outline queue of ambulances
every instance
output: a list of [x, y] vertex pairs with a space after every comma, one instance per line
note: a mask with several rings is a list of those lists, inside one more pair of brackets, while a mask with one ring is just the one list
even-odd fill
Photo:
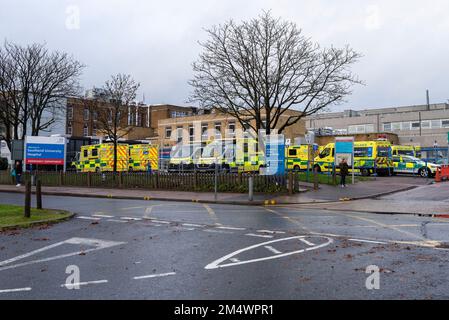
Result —
[[[385, 140], [376, 140], [372, 141], [358, 141], [354, 142], [354, 172], [366, 176], [368, 176], [375, 173], [379, 175], [389, 175], [393, 174], [393, 166], [391, 146], [390, 142]], [[318, 172], [332, 172], [336, 166], [335, 163], [335, 143], [328, 143], [314, 160], [315, 162], [314, 166]], [[336, 168], [336, 172], [338, 172], [339, 168]], [[352, 172], [352, 168], [350, 168], [350, 172]]]
[[[82, 172], [112, 172], [114, 168], [114, 143], [104, 143], [102, 144], [82, 146], [80, 152], [76, 154], [76, 159], [71, 164], [71, 169]], [[129, 146], [126, 144], [117, 144], [117, 171], [121, 172], [124, 171], [128, 171], [129, 167]]]
[[393, 155], [394, 170], [394, 174], [417, 174], [423, 177], [431, 177], [435, 176], [437, 169], [441, 166], [433, 163], [427, 163], [420, 159], [413, 156], [405, 155]]

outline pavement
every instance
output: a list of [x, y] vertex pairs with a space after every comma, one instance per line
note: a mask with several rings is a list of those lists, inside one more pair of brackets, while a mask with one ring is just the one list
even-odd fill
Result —
[[[5, 232], [0, 232], [0, 299], [32, 300], [37, 299], [179, 299], [183, 300], [240, 299], [445, 299], [449, 299], [449, 284], [447, 273], [449, 258], [449, 220], [405, 215], [387, 215], [277, 206], [250, 206], [185, 202], [81, 198], [60, 196], [43, 196], [43, 207], [70, 210], [78, 213], [74, 219], [59, 224]], [[19, 204], [23, 202], [23, 194], [2, 192], [0, 196], [0, 203]], [[367, 286], [372, 276], [377, 277], [379, 286]]]

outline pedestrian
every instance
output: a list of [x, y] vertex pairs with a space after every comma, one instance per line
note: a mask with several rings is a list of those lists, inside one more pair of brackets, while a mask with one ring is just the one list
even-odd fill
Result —
[[21, 179], [23, 171], [22, 169], [22, 165], [21, 161], [16, 161], [14, 169], [14, 173], [16, 181], [16, 186], [19, 187], [21, 186]]
[[341, 162], [339, 163], [340, 173], [341, 179], [340, 184], [342, 188], [346, 187], [346, 177], [349, 173], [349, 167], [347, 163], [346, 158], [342, 158]]
[[148, 161], [147, 164], [147, 173], [150, 174], [152, 173], [151, 161]]

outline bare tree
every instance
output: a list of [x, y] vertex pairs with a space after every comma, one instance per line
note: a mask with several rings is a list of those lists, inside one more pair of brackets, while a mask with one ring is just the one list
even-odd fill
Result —
[[[194, 78], [188, 82], [194, 88], [189, 102], [198, 102], [203, 108], [215, 108], [236, 118], [242, 126], [249, 125], [256, 133], [263, 127], [268, 135], [276, 127], [281, 134], [286, 127], [296, 123], [302, 118], [315, 113], [333, 104], [341, 103], [346, 95], [351, 94], [351, 86], [360, 82], [350, 70], [350, 66], [358, 60], [360, 55], [348, 46], [340, 49], [336, 48], [323, 49], [304, 36], [294, 23], [273, 18], [269, 12], [265, 12], [256, 19], [238, 24], [231, 20], [222, 25], [215, 26], [208, 30], [209, 39], [201, 44], [203, 50], [197, 61], [193, 63]], [[292, 113], [287, 110], [296, 110], [301, 112]]]
[[[40, 131], [48, 128], [57, 121], [58, 113], [62, 113], [65, 105], [62, 99], [79, 93], [78, 79], [84, 67], [81, 63], [71, 57], [66, 53], [55, 51], [50, 53], [43, 44], [34, 44], [23, 46], [12, 43], [6, 42], [0, 50], [0, 99], [2, 103], [0, 107], [0, 121], [4, 123], [6, 130], [5, 139], [10, 148], [12, 139], [24, 139], [28, 131], [28, 124], [31, 124], [31, 135], [38, 135]], [[21, 127], [21, 134], [18, 133]]]
[[119, 74], [111, 77], [111, 80], [107, 81], [104, 86], [105, 93], [109, 100], [109, 102], [99, 107], [98, 120], [101, 125], [101, 129], [114, 144], [114, 161], [113, 172], [117, 172], [117, 146], [119, 139], [120, 139], [130, 133], [133, 128], [131, 125], [128, 125], [127, 118], [129, 108], [134, 100], [136, 99], [137, 91], [141, 84], [135, 82], [130, 75]]

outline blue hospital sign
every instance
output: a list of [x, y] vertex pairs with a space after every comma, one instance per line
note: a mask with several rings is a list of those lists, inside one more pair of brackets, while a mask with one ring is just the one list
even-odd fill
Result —
[[267, 136], [266, 145], [266, 162], [267, 166], [266, 171], [266, 175], [281, 175], [285, 173], [285, 140], [283, 135], [271, 135]]
[[65, 145], [66, 141], [64, 137], [26, 137], [25, 150], [25, 164], [46, 165], [64, 165], [65, 161]]

